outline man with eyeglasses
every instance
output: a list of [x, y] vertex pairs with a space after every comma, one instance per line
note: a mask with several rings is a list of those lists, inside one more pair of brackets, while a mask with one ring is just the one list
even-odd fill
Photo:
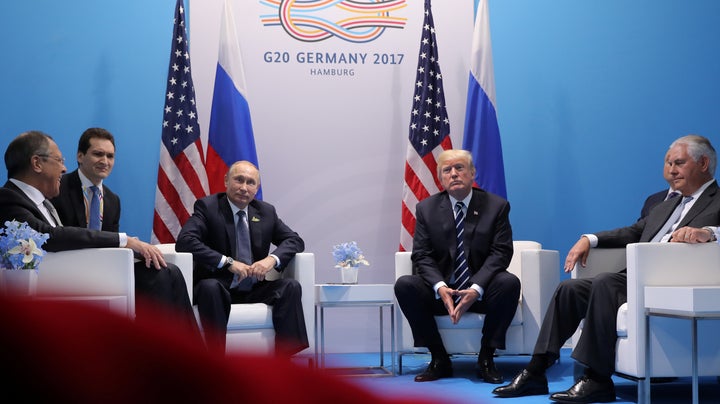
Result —
[[61, 191], [61, 180], [66, 169], [62, 155], [55, 141], [48, 135], [39, 131], [28, 131], [17, 136], [7, 147], [4, 156], [8, 179], [0, 190], [0, 226], [7, 221], [27, 222], [29, 226], [39, 232], [49, 234], [49, 238], [44, 246], [45, 250], [52, 252], [86, 248], [113, 247], [124, 247], [132, 249], [140, 260], [135, 264], [136, 316], [141, 318], [157, 310], [158, 305], [174, 310], [184, 330], [201, 339], [182, 273], [175, 265], [166, 263], [161, 252], [157, 247], [116, 231], [91, 230], [84, 226], [65, 226], [48, 199], [58, 196]]

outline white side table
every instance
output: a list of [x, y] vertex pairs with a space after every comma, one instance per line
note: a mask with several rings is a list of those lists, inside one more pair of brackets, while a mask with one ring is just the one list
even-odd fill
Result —
[[[325, 308], [371, 307], [377, 307], [379, 311], [380, 355], [380, 361], [379, 366], [375, 367], [347, 369], [349, 374], [360, 376], [391, 376], [395, 374], [395, 328], [394, 305], [394, 294], [393, 285], [389, 284], [321, 284], [316, 286], [315, 321], [315, 329], [316, 333], [315, 346], [316, 361], [321, 369], [325, 367], [325, 329], [324, 312]], [[391, 365], [389, 369], [384, 364], [384, 319], [383, 312], [384, 308], [389, 308], [390, 316], [391, 342]], [[318, 350], [318, 341], [320, 345]]]
[[650, 374], [652, 362], [650, 334], [650, 320], [652, 316], [686, 319], [691, 321], [692, 401], [695, 404], [699, 403], [698, 390], [698, 358], [697, 335], [697, 320], [714, 319], [720, 319], [720, 287], [712, 286], [648, 286], [644, 288], [645, 300], [645, 333], [646, 356], [645, 360], [646, 376], [644, 380], [644, 403], [650, 403]]

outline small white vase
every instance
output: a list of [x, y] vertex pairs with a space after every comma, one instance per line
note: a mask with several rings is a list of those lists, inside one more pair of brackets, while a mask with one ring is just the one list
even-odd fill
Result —
[[347, 267], [341, 268], [341, 282], [344, 284], [357, 284], [358, 280], [358, 267], [357, 266], [353, 267]]
[[6, 269], [1, 272], [2, 280], [1, 278], [2, 292], [6, 295], [10, 296], [25, 297], [34, 296], [36, 292], [38, 273], [38, 269], [12, 270]]

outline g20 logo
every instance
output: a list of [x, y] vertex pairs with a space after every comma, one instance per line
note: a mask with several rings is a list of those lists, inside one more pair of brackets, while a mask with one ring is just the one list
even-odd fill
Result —
[[260, 0], [261, 4], [272, 9], [271, 13], [260, 15], [261, 20], [264, 26], [281, 26], [287, 34], [297, 40], [305, 42], [317, 42], [336, 37], [349, 42], [360, 43], [369, 42], [378, 38], [389, 28], [396, 28], [403, 29], [407, 19], [402, 17], [395, 17], [390, 14], [407, 7], [406, 0]]

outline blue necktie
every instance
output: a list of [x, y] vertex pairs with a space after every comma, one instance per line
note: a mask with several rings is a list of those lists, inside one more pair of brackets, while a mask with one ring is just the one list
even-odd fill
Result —
[[[236, 259], [239, 261], [249, 265], [253, 262], [250, 246], [250, 240], [248, 227], [245, 223], [246, 213], [242, 210], [241, 210], [237, 212], [238, 219], [236, 227]], [[239, 290], [249, 290], [254, 282], [254, 278], [249, 277], [239, 281], [237, 275], [234, 275], [230, 288], [236, 288]]]
[[89, 213], [90, 213], [88, 228], [95, 230], [100, 230], [101, 228], [100, 200], [100, 192], [97, 186], [93, 185], [88, 188], [92, 191]]
[[[455, 208], [455, 223], [457, 248], [455, 262], [455, 267], [452, 279], [454, 289], [459, 290], [465, 289], [469, 286], [470, 274], [464, 249], [464, 223], [463, 202], [457, 202]], [[456, 303], [460, 300], [457, 298]]]

